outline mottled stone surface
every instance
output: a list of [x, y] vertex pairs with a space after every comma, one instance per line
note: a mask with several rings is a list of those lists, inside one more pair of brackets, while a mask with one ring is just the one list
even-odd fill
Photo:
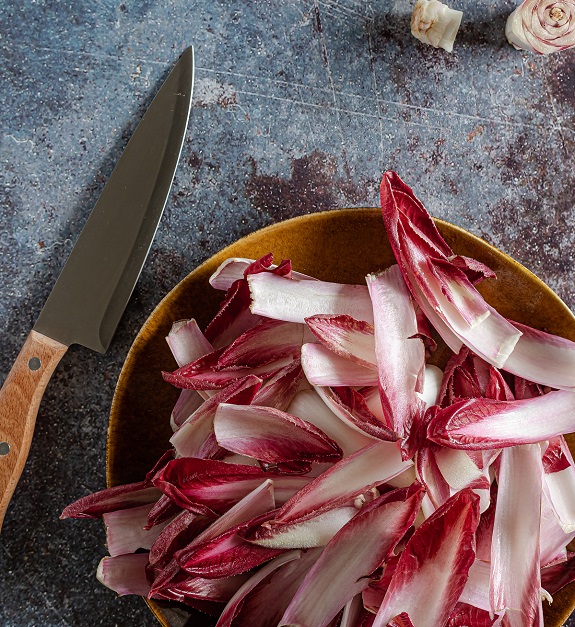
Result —
[[394, 168], [413, 186], [433, 214], [471, 230], [515, 257], [549, 283], [571, 307], [575, 307], [574, 242], [575, 52], [569, 51], [546, 58], [515, 51], [504, 41], [504, 21], [515, 5], [510, 0], [458, 1], [465, 18], [452, 55], [423, 45], [409, 36], [410, 0], [246, 0], [233, 2], [213, 0], [114, 2], [4, 0], [0, 9], [0, 318], [3, 326], [0, 377], [4, 379], [126, 141], [178, 54], [191, 43], [196, 48], [196, 87], [191, 123], [173, 189], [151, 253], [111, 348], [104, 357], [74, 346], [59, 366], [43, 401], [29, 460], [0, 537], [0, 624], [6, 626], [39, 625], [151, 625], [155, 622], [140, 599], [119, 599], [96, 582], [93, 573], [104, 550], [103, 530], [97, 522], [57, 521], [61, 509], [73, 499], [103, 487], [107, 416], [117, 376], [134, 335], [161, 296], [204, 259], [228, 243], [264, 225], [304, 213], [340, 207], [375, 205], [381, 170]]

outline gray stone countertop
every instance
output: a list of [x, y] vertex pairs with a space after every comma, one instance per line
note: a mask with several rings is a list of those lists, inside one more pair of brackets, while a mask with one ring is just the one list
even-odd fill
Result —
[[194, 267], [227, 244], [260, 227], [301, 214], [348, 206], [377, 206], [381, 171], [394, 168], [415, 190], [434, 215], [464, 227], [509, 253], [549, 283], [572, 309], [575, 305], [574, 244], [575, 50], [544, 57], [513, 50], [504, 37], [505, 19], [515, 6], [511, 0], [457, 1], [465, 16], [452, 55], [420, 44], [408, 33], [412, 0], [172, 0], [168, 2], [5, 0], [0, 5], [0, 314], [2, 329], [0, 377], [3, 381], [129, 136], [178, 55], [192, 43], [196, 52], [196, 84], [190, 126], [172, 191], [151, 252], [109, 352], [104, 356], [73, 346], [59, 366], [42, 402], [30, 457], [0, 535], [0, 624], [4, 626], [109, 625], [154, 625], [154, 619], [139, 598], [119, 598], [96, 582], [93, 571], [105, 550], [103, 529], [99, 523], [57, 520], [65, 504], [105, 486], [105, 442], [108, 412], [117, 376], [135, 334], [160, 298]]

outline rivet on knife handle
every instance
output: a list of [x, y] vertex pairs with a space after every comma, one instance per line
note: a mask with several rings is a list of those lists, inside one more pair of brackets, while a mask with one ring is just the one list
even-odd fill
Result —
[[23, 470], [29, 451], [39, 406], [45, 389], [58, 363], [67, 350], [66, 346], [35, 331], [31, 331], [0, 391], [0, 529], [2, 524], [9, 502]]

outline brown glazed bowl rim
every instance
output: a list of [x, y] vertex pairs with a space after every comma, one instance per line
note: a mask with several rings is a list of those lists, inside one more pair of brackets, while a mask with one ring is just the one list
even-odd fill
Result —
[[[200, 280], [205, 283], [206, 279], [225, 258], [232, 257], [249, 257], [254, 255], [236, 253], [240, 248], [243, 253], [253, 248], [261, 247], [263, 242], [286, 235], [304, 238], [309, 229], [328, 228], [337, 229], [339, 225], [351, 225], [358, 221], [371, 221], [378, 216], [381, 221], [380, 209], [375, 208], [353, 208], [327, 211], [300, 216], [259, 229], [229, 245], [202, 263], [181, 281], [160, 301], [140, 330], [129, 351], [119, 377], [111, 406], [108, 432], [106, 464], [107, 485], [111, 486], [126, 482], [122, 477], [122, 453], [129, 445], [127, 438], [121, 435], [120, 425], [126, 409], [126, 392], [139, 369], [144, 367], [151, 368], [149, 364], [140, 365], [143, 353], [151, 340], [150, 331], [151, 327], [156, 338], [160, 332], [165, 336], [175, 318], [170, 316], [170, 312], [187, 287]], [[559, 326], [548, 330], [575, 341], [575, 317], [562, 300], [539, 278], [515, 260], [485, 241], [462, 228], [439, 219], [434, 219], [438, 228], [448, 242], [459, 241], [459, 251], [453, 244], [456, 254], [466, 254], [465, 249], [472, 248], [488, 265], [495, 262], [503, 271], [521, 279], [533, 293], [537, 294], [536, 302], [537, 312], [542, 306], [551, 319], [559, 321]], [[545, 612], [545, 627], [560, 627], [575, 608], [575, 584], [565, 588], [554, 597], [554, 602]], [[145, 599], [148, 605], [161, 624], [167, 627], [175, 627], [186, 623], [185, 614], [162, 603]], [[570, 448], [575, 453], [574, 438], [568, 438]], [[145, 439], [147, 432], [143, 430], [137, 435]], [[306, 272], [294, 264], [294, 269]], [[385, 238], [384, 228], [381, 236]], [[166, 440], [165, 449], [169, 446]]]

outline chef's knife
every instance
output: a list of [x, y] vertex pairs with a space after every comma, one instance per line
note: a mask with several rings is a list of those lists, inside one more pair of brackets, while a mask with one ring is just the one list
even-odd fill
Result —
[[0, 391], [0, 529], [9, 502], [23, 469], [29, 450], [39, 406], [46, 386], [57, 365], [69, 346], [76, 343], [103, 353], [107, 350], [145, 261], [165, 205], [182, 148], [190, 111], [194, 71], [194, 50], [190, 47], [184, 52], [155, 97], [132, 136], [91, 213], [33, 329], [27, 339]]

